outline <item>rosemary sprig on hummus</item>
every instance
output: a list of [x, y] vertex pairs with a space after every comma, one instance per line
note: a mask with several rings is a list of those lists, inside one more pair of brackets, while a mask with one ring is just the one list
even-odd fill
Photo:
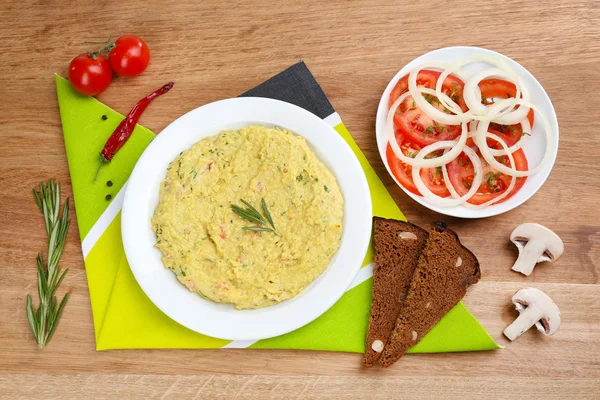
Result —
[[241, 229], [252, 231], [269, 231], [278, 234], [272, 218], [265, 201], [263, 197], [261, 204], [265, 216], [261, 215], [259, 211], [246, 201], [242, 199], [240, 200], [247, 208], [243, 208], [232, 204], [231, 207], [232, 211], [245, 220], [259, 224], [258, 226], [246, 226]]
[[60, 215], [60, 187], [58, 183], [50, 180], [47, 185], [41, 182], [39, 192], [34, 189], [33, 193], [37, 204], [44, 217], [45, 225], [48, 236], [48, 252], [45, 264], [41, 252], [37, 255], [38, 277], [38, 293], [40, 300], [37, 311], [33, 306], [31, 296], [27, 294], [26, 305], [26, 314], [33, 335], [40, 349], [44, 348], [52, 337], [69, 296], [67, 292], [59, 305], [56, 294], [57, 290], [69, 269], [62, 271], [58, 265], [65, 243], [70, 223], [68, 216], [68, 209], [69, 199], [67, 198], [62, 209], [62, 215]]

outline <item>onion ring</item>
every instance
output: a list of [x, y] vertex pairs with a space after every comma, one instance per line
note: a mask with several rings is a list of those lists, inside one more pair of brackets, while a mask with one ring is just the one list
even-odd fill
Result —
[[[401, 161], [413, 167], [426, 168], [431, 168], [440, 166], [451, 161], [459, 155], [466, 143], [468, 136], [468, 131], [467, 124], [463, 122], [461, 135], [453, 148], [448, 153], [448, 154], [441, 157], [429, 159], [424, 159], [424, 157], [427, 153], [420, 157], [419, 156], [424, 149], [420, 150], [416, 157], [414, 158], [404, 155], [396, 140], [394, 132], [394, 114], [399, 106], [407, 97], [411, 95], [410, 91], [401, 95], [392, 105], [388, 112], [386, 129], [389, 143], [397, 158]], [[431, 89], [421, 88], [418, 90], [431, 91]]]
[[[530, 134], [526, 135], [522, 134], [521, 138], [514, 144], [506, 149], [497, 149], [489, 148], [490, 154], [495, 157], [507, 155], [509, 153], [513, 153], [523, 147], [529, 139]], [[526, 117], [520, 124], [523, 132], [531, 132], [531, 124], [530, 126], [529, 121]], [[477, 130], [477, 126], [470, 123], [469, 134], [469, 138], [474, 138]], [[487, 132], [491, 134], [491, 132]], [[486, 136], [489, 137], [489, 135]]]
[[[477, 205], [471, 204], [466, 201], [463, 205], [469, 208], [475, 208], [473, 209], [482, 208], [491, 205], [501, 200], [510, 194], [514, 188], [516, 181], [516, 177], [512, 176], [511, 181], [508, 188], [500, 195], [484, 203]], [[452, 198], [460, 198], [460, 195], [456, 191], [451, 181], [450, 181], [446, 166], [447, 165], [442, 165], [442, 173], [447, 187], [451, 194]], [[492, 133], [488, 132], [486, 136], [498, 141], [506, 152], [506, 154], [511, 164], [511, 165], [515, 165], [514, 157], [512, 155], [509, 151], [509, 149], [505, 141], [498, 136]]]
[[469, 122], [469, 131], [471, 131], [473, 132], [477, 130], [478, 121], [474, 120], [473, 120]]
[[[477, 56], [472, 56], [459, 61], [453, 64], [448, 68], [444, 69], [441, 73], [436, 84], [436, 93], [442, 93], [441, 89], [445, 80], [450, 74], [454, 74], [458, 75], [458, 70], [466, 65], [476, 62], [483, 62], [505, 70], [516, 76], [515, 72], [510, 64], [501, 58], [496, 56], [476, 55]], [[449, 109], [448, 105], [441, 101], [442, 105]], [[465, 80], [459, 76], [463, 81], [465, 84]]]
[[[503, 78], [516, 79], [515, 85], [516, 89], [516, 94], [514, 99], [521, 99], [526, 102], [529, 102], [529, 91], [523, 90], [524, 84], [521, 78], [512, 74], [507, 73], [503, 70], [498, 68], [490, 68], [481, 71], [471, 76], [465, 84], [463, 92], [463, 97], [467, 105], [472, 112], [477, 115], [490, 115], [489, 111], [490, 107], [481, 103], [481, 92], [478, 85], [482, 80], [491, 76], [499, 76]], [[500, 124], [509, 125], [518, 123], [526, 117], [529, 111], [529, 107], [521, 107], [514, 109], [514, 105], [509, 107], [507, 112], [503, 114], [499, 114], [493, 117], [492, 121]]]
[[[426, 186], [420, 176], [420, 167], [413, 167], [412, 172], [412, 178], [419, 192], [429, 201], [435, 205], [446, 207], [456, 206], [465, 202], [475, 194], [479, 187], [482, 181], [482, 166], [479, 158], [475, 151], [466, 145], [463, 150], [472, 162], [475, 173], [473, 182], [469, 191], [463, 197], [449, 199], [438, 196], [431, 192]], [[422, 149], [416, 157], [418, 159], [423, 157], [431, 152], [450, 147], [455, 148], [457, 141], [440, 141], [427, 146]]]
[[[551, 145], [550, 134], [551, 130], [551, 126], [548, 120], [538, 107], [533, 104], [517, 98], [516, 104], [522, 105], [530, 108], [534, 110], [542, 121], [545, 135], [546, 135], [546, 147], [542, 161], [534, 168], [527, 171], [517, 171], [514, 167], [510, 168], [499, 162], [493, 156], [490, 148], [488, 147], [486, 137], [490, 121], [482, 121], [478, 124], [478, 128], [474, 137], [475, 143], [479, 148], [484, 159], [495, 169], [507, 175], [518, 177], [522, 177], [529, 176], [539, 171], [543, 165], [547, 163], [551, 155], [550, 149]], [[496, 106], [502, 107], [496, 103], [490, 107], [490, 112], [493, 112]]]
[[417, 86], [417, 76], [420, 71], [426, 68], [434, 68], [443, 69], [447, 67], [445, 64], [429, 63], [420, 66], [411, 71], [408, 78], [408, 88], [414, 100], [421, 110], [432, 119], [437, 122], [449, 125], [459, 125], [470, 120], [470, 113], [463, 112], [457, 104], [450, 99], [453, 105], [448, 105], [447, 109], [451, 110], [455, 114], [449, 114], [439, 110], [432, 105], [423, 97], [421, 92]]

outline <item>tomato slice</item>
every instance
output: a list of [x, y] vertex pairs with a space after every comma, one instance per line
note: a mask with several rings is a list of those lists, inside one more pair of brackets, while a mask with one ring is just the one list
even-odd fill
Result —
[[[412, 176], [412, 167], [398, 159], [388, 142], [386, 150], [386, 157], [391, 170], [394, 176], [403, 187], [410, 192], [417, 195], [421, 195], [413, 181]], [[441, 197], [448, 197], [450, 194], [446, 186], [440, 166], [437, 168], [424, 168], [420, 170], [420, 175], [426, 186], [435, 194]], [[404, 155], [414, 157], [422, 147], [405, 139], [404, 135], [400, 130], [396, 130], [396, 139]]]
[[[475, 205], [483, 204], [497, 197], [506, 191], [511, 181], [512, 177], [501, 173], [491, 167], [480, 154], [480, 158], [483, 168], [483, 181], [476, 193], [468, 202]], [[474, 177], [473, 165], [468, 157], [463, 153], [447, 165], [448, 175], [453, 186], [459, 195], [465, 195], [471, 187]], [[515, 161], [516, 170], [528, 170], [528, 163], [522, 148], [512, 153]], [[515, 186], [509, 195], [494, 204], [497, 204], [505, 201], [519, 191], [526, 181], [526, 177], [517, 179]], [[488, 139], [488, 144], [491, 148], [500, 149], [502, 148], [499, 143], [491, 139]], [[490, 130], [490, 132], [495, 134], [508, 143], [509, 136], [497, 131]], [[507, 156], [495, 157], [500, 162], [508, 166], [511, 166]]]
[[441, 197], [449, 197], [450, 193], [446, 185], [443, 175], [441, 166], [434, 168], [425, 168], [420, 171], [421, 178], [428, 189], [434, 194]]
[[[424, 146], [434, 143], [441, 140], [450, 140], [454, 139], [460, 135], [462, 129], [460, 125], [447, 125], [438, 123], [434, 121], [422, 111], [415, 103], [410, 95], [397, 109], [394, 118], [396, 127], [406, 134], [407, 138], [414, 143]], [[466, 104], [464, 103], [463, 94], [464, 83], [454, 75], [449, 75], [444, 82], [442, 86], [442, 91], [451, 98], [465, 111], [467, 110]], [[421, 70], [417, 76], [417, 86], [434, 89], [441, 72], [426, 70]], [[400, 79], [390, 94], [390, 106], [404, 93], [408, 91], [408, 74]], [[440, 104], [436, 96], [424, 95], [425, 99], [435, 107], [442, 111], [451, 113]]]
[[[511, 82], [499, 79], [492, 78], [483, 80], [478, 84], [481, 91], [482, 99], [483, 104], [489, 105], [494, 103], [494, 99], [514, 98], [516, 95], [516, 86]], [[523, 134], [523, 130], [521, 124], [509, 125], [503, 125], [492, 123], [490, 125], [490, 129], [506, 134], [507, 146], [511, 146], [519, 140]], [[527, 116], [527, 118], [531, 126], [533, 127], [534, 121], [534, 112], [531, 108]]]
[[386, 156], [388, 164], [394, 176], [398, 181], [401, 185], [404, 188], [410, 192], [417, 195], [421, 195], [414, 183], [411, 175], [412, 173], [412, 167], [404, 163], [397, 158], [391, 147], [388, 142], [386, 150]]

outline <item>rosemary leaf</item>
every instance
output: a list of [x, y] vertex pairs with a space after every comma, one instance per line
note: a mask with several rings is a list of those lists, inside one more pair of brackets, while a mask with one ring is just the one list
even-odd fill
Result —
[[265, 215], [270, 224], [274, 229], [275, 227], [275, 226], [270, 213], [267, 206], [265, 201], [264, 198], [263, 198], [261, 202], [262, 207]]
[[245, 204], [252, 213], [259, 217], [261, 217], [260, 213], [251, 205], [246, 201], [242, 199], [240, 199], [241, 202]]
[[37, 324], [37, 321], [39, 321], [41, 315], [42, 307], [39, 307], [35, 314], [35, 319]]
[[38, 192], [34, 189], [32, 189], [34, 196], [36, 202], [41, 212], [43, 212], [42, 200], [41, 199], [38, 194]]
[[31, 296], [28, 293], [26, 301], [26, 311], [28, 320], [32, 333], [35, 338], [37, 335], [37, 323], [35, 315], [33, 309]]
[[50, 301], [48, 305], [48, 313], [49, 317], [48, 324], [48, 330], [53, 325], [54, 319], [56, 311], [56, 305], [57, 301], [56, 296], [52, 296]]
[[44, 219], [46, 228], [46, 231], [49, 235], [50, 231], [49, 220], [48, 215], [50, 211], [49, 211], [47, 203], [44, 200], [42, 203], [42, 211], [44, 215]]
[[47, 291], [47, 284], [46, 275], [44, 270], [44, 266], [42, 257], [40, 253], [38, 253], [37, 261], [38, 269], [38, 294], [40, 297], [40, 299], [44, 298], [45, 294]]
[[54, 318], [54, 322], [52, 327], [48, 332], [46, 339], [46, 344], [51, 339], [55, 331], [58, 321], [60, 318], [62, 314], [64, 308], [69, 298], [69, 294], [67, 293], [66, 293], [56, 313]]
[[67, 269], [65, 269], [60, 277], [56, 283], [56, 284], [53, 285], [53, 292], [50, 294], [53, 296], [55, 295], [56, 291], [62, 282], [68, 271], [68, 267]]
[[254, 226], [248, 226], [242, 228], [243, 230], [254, 231], [273, 231], [273, 229], [268, 227]]

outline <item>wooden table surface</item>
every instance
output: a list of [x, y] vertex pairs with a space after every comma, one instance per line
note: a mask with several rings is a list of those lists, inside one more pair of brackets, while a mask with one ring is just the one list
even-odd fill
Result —
[[[600, 398], [600, 219], [598, 212], [600, 185], [597, 163], [600, 158], [599, 110], [600, 68], [600, 3], [594, 0], [558, 1], [380, 1], [201, 1], [185, 0], [152, 4], [142, 1], [0, 1], [0, 136], [0, 274], [0, 398], [179, 398], [419, 398]], [[446, 219], [481, 260], [482, 281], [470, 289], [464, 303], [505, 350], [492, 352], [406, 356], [390, 369], [361, 369], [358, 354], [297, 351], [221, 350], [149, 350], [96, 352], [89, 298], [77, 226], [73, 223], [61, 264], [71, 271], [61, 287], [72, 295], [53, 340], [45, 351], [37, 351], [25, 317], [25, 295], [36, 292], [35, 254], [44, 248], [46, 239], [42, 219], [30, 191], [40, 181], [56, 177], [70, 196], [71, 190], [53, 78], [55, 72], [65, 76], [70, 59], [87, 48], [81, 42], [132, 32], [147, 40], [152, 52], [152, 63], [142, 77], [116, 80], [99, 99], [124, 114], [138, 98], [169, 79], [177, 82], [176, 93], [145, 114], [140, 122], [157, 133], [176, 117], [202, 104], [238, 95], [301, 59], [305, 61], [396, 201], [410, 220], [423, 225], [439, 217], [408, 198], [388, 176], [376, 150], [374, 119], [379, 97], [392, 76], [404, 65], [422, 53], [444, 46], [471, 45], [489, 48], [512, 57], [535, 75], [554, 102], [560, 125], [560, 151], [552, 174], [538, 193], [524, 205], [501, 216], [476, 221]], [[501, 332], [517, 316], [509, 300], [516, 290], [529, 285], [547, 292], [561, 308], [563, 322], [559, 332], [549, 339], [532, 330], [510, 344]], [[540, 265], [529, 278], [509, 270], [517, 254], [508, 237], [514, 227], [523, 222], [540, 222], [557, 232], [566, 244], [563, 259], [552, 265]]]

